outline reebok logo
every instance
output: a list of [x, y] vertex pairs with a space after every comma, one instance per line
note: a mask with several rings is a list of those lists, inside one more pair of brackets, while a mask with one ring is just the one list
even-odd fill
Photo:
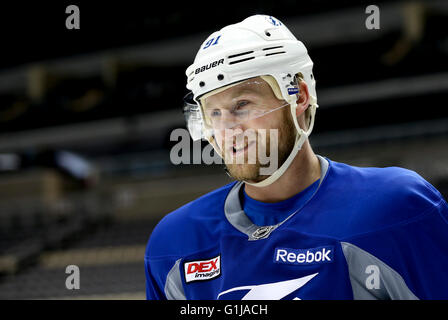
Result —
[[211, 259], [195, 261], [187, 262], [184, 263], [185, 281], [187, 283], [195, 281], [207, 280], [212, 279], [217, 277], [221, 274], [220, 261], [220, 255]]
[[297, 265], [306, 265], [324, 263], [329, 263], [333, 262], [333, 253], [334, 249], [333, 246], [324, 246], [326, 247], [321, 247], [306, 249], [277, 248], [275, 249], [274, 260], [275, 263], [283, 263]]

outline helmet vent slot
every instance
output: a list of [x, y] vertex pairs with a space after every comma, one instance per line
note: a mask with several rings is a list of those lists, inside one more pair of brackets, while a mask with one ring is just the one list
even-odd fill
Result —
[[269, 56], [279, 54], [283, 54], [287, 52], [283, 51], [279, 51], [281, 52], [276, 52], [268, 53], [264, 56]]
[[245, 55], [255, 52], [253, 51], [247, 51], [249, 52], [245, 52], [232, 55], [228, 56], [229, 59]]
[[281, 48], [283, 48], [283, 46], [274, 46], [276, 47], [271, 47], [263, 48], [262, 50], [264, 51], [276, 49]]
[[240, 63], [248, 60], [255, 59], [255, 57], [249, 57], [247, 58], [246, 58], [230, 62], [229, 61], [229, 65]]

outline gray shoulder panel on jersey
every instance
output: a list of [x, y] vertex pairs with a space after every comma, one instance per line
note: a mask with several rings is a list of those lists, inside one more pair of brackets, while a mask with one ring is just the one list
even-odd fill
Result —
[[168, 300], [186, 300], [186, 298], [182, 283], [180, 271], [179, 267], [181, 259], [178, 259], [167, 275], [164, 291], [166, 296]]
[[237, 182], [234, 186], [229, 193], [226, 199], [224, 209], [225, 215], [230, 224], [232, 224], [235, 228], [241, 232], [247, 234], [250, 238], [250, 236], [258, 227], [254, 225], [244, 212], [241, 206], [239, 195], [240, 190], [244, 183], [242, 182]]
[[[407, 286], [400, 274], [382, 261], [369, 253], [350, 243], [346, 242], [341, 242], [342, 249], [348, 266], [350, 281], [352, 286], [353, 294], [355, 300], [418, 300], [418, 299]], [[377, 277], [376, 284], [371, 281], [373, 277]]]
[[[253, 236], [255, 232], [261, 230], [260, 226], [255, 225], [247, 216], [244, 212], [240, 200], [240, 190], [244, 183], [242, 182], [237, 182], [230, 191], [226, 199], [224, 207], [225, 215], [230, 224], [231, 224], [238, 230], [248, 236], [249, 240], [257, 240], [267, 238], [271, 232], [290, 218], [302, 208], [300, 208], [278, 224], [273, 226], [269, 226], [268, 232], [262, 237], [257, 238]], [[329, 164], [327, 160], [321, 156], [317, 155], [320, 162], [321, 170], [321, 175], [319, 185], [311, 198], [313, 198], [326, 176], [328, 170]], [[267, 227], [265, 226], [261, 228]]]

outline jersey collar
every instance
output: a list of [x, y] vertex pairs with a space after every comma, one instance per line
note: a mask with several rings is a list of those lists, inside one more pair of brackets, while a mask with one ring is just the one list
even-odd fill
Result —
[[249, 241], [263, 239], [268, 237], [274, 230], [293, 216], [309, 201], [313, 198], [318, 191], [322, 183], [326, 177], [326, 174], [328, 170], [329, 164], [328, 160], [321, 156], [317, 155], [320, 162], [321, 169], [320, 182], [314, 193], [307, 202], [278, 224], [269, 226], [258, 226], [252, 223], [242, 208], [240, 197], [240, 190], [244, 183], [241, 181], [235, 184], [230, 191], [225, 201], [224, 208], [225, 215], [229, 223], [241, 232], [247, 235]]

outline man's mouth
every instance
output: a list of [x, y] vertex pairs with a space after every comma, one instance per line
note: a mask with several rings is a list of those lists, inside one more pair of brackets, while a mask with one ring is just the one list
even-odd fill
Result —
[[230, 148], [232, 153], [235, 155], [240, 153], [243, 152], [247, 151], [251, 146], [255, 144], [255, 141], [251, 141], [250, 143], [246, 143], [242, 146], [240, 146], [234, 145]]

